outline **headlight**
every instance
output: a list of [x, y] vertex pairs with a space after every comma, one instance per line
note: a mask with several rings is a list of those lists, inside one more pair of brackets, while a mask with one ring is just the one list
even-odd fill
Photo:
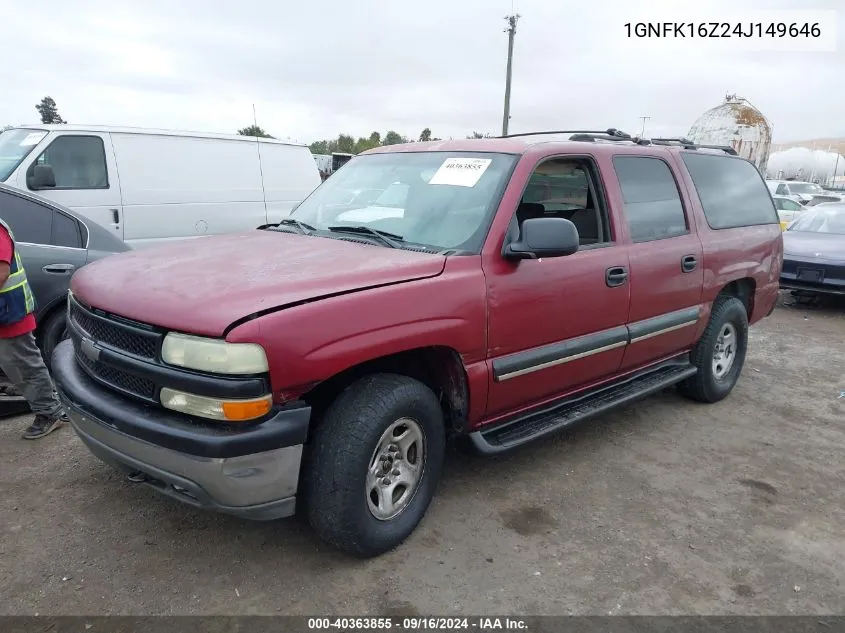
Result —
[[272, 397], [268, 395], [263, 397], [245, 400], [224, 400], [195, 395], [167, 388], [161, 388], [160, 401], [165, 408], [196, 416], [223, 421], [246, 421], [256, 419], [269, 413], [272, 407]]
[[196, 370], [222, 374], [251, 374], [268, 372], [268, 364], [265, 352], [261, 346], [253, 343], [229, 343], [221, 340], [198, 337], [169, 332], [164, 339], [162, 350], [162, 360], [169, 364]]

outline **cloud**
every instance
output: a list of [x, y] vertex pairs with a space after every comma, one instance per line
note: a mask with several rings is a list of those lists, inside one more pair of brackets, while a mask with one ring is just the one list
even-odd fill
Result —
[[[348, 133], [358, 136], [395, 129], [412, 137], [428, 126], [438, 136], [462, 136], [474, 130], [496, 133], [501, 125], [507, 40], [502, 17], [514, 7], [512, 0], [369, 0], [320, 2], [251, 0], [237, 2], [84, 0], [51, 4], [50, 13], [36, 18], [22, 0], [12, 0], [4, 13], [0, 56], [5, 62], [0, 124], [36, 121], [35, 103], [48, 94], [55, 98], [65, 119], [74, 122], [231, 132], [251, 123], [254, 103], [260, 125], [276, 136], [308, 141]], [[625, 35], [625, 22], [665, 21], [669, 15], [692, 19], [699, 14], [667, 0], [605, 0], [589, 3], [518, 0], [519, 20], [514, 55], [511, 131], [615, 126], [638, 133], [645, 115], [650, 134], [685, 134], [699, 114], [719, 103], [727, 91], [749, 98], [774, 124], [776, 140], [845, 135], [845, 87], [839, 78], [845, 62], [844, 28], [839, 27], [836, 53], [788, 53], [743, 51], [685, 42], [638, 41]], [[746, 0], [743, 10], [804, 8], [798, 0]], [[736, 2], [710, 0], [706, 15], [730, 21]], [[814, 2], [814, 9], [836, 8], [837, 0]]]

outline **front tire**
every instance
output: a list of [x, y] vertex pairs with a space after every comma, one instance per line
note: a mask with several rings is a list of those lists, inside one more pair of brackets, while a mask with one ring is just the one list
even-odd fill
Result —
[[321, 538], [342, 550], [363, 557], [373, 557], [393, 549], [411, 534], [425, 515], [441, 476], [444, 458], [445, 432], [443, 414], [436, 396], [426, 385], [409, 377], [392, 374], [376, 374], [362, 378], [345, 389], [327, 409], [314, 434], [307, 463], [310, 470], [304, 480], [307, 516], [312, 527]]
[[696, 374], [679, 384], [678, 391], [686, 397], [703, 403], [714, 403], [726, 397], [733, 389], [741, 373], [747, 351], [748, 333], [748, 316], [744, 305], [737, 297], [719, 296], [714, 303], [709, 322], [700, 340], [691, 353], [691, 363], [699, 369]]
[[58, 309], [50, 314], [39, 327], [39, 345], [44, 361], [48, 368], [51, 368], [51, 362], [53, 353], [58, 344], [68, 338], [66, 318], [66, 311], [63, 309]]

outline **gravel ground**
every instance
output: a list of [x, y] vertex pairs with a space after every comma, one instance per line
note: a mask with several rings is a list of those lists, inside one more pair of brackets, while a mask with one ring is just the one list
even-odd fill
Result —
[[37, 443], [19, 440], [28, 418], [0, 421], [0, 614], [370, 614], [845, 614], [845, 396], [845, 305], [823, 308], [783, 305], [753, 330], [744, 374], [731, 397], [715, 406], [695, 405], [669, 391], [506, 457], [487, 459], [449, 455], [445, 480], [423, 524], [403, 547], [372, 561], [352, 560], [320, 543], [298, 519], [256, 524], [190, 509], [129, 483], [93, 458], [67, 427]]

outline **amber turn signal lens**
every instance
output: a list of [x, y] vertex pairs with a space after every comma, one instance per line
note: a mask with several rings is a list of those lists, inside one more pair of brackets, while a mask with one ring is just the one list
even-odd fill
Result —
[[265, 398], [254, 400], [232, 401], [222, 401], [222, 408], [225, 419], [231, 421], [245, 421], [255, 419], [263, 416], [270, 412], [272, 405], [272, 396], [266, 396]]

